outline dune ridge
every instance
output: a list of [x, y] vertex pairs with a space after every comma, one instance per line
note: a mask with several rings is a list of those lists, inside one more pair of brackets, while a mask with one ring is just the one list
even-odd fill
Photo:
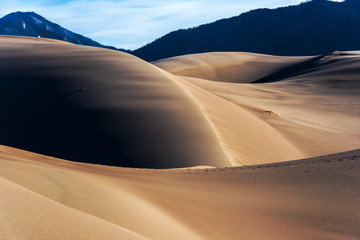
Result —
[[211, 52], [213, 53], [192, 54], [175, 57], [154, 61], [153, 64], [175, 75], [191, 77], [204, 79], [223, 82], [245, 83], [249, 83], [275, 73], [284, 68], [308, 61], [314, 57], [281, 57], [261, 54], [241, 52]]
[[231, 157], [232, 161], [232, 166], [236, 166], [283, 161], [291, 159], [300, 159], [304, 156], [275, 130], [265, 122], [260, 120], [255, 116], [242, 108], [226, 100], [208, 92], [187, 81], [177, 79], [194, 97], [203, 108], [205, 113], [213, 124], [220, 137], [220, 141]]

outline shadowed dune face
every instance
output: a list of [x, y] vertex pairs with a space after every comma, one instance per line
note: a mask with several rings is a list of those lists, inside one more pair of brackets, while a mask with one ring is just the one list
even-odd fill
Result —
[[180, 87], [170, 78], [161, 73], [157, 68], [128, 54], [96, 48], [57, 43], [50, 43], [32, 39], [10, 38], [0, 38], [0, 72], [1, 76], [0, 87], [0, 107], [2, 111], [0, 121], [0, 143], [52, 156], [79, 161], [121, 166], [159, 168], [181, 167], [199, 165], [228, 166], [227, 160], [212, 130], [198, 107]]

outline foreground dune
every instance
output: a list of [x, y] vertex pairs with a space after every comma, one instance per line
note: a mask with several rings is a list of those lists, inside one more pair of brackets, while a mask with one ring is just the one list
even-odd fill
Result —
[[3, 194], [0, 198], [1, 203], [0, 207], [1, 213], [0, 229], [1, 239], [11, 240], [12, 239], [97, 239], [148, 239], [146, 238], [96, 217], [63, 205], [42, 196], [18, 185], [1, 177], [0, 180], [0, 189]]
[[140, 239], [146, 237], [152, 239], [325, 239], [359, 239], [360, 212], [358, 206], [360, 194], [359, 186], [360, 182], [360, 150], [340, 154], [296, 161], [238, 168], [159, 170], [147, 170], [110, 167], [65, 161], [2, 146], [0, 150], [0, 191], [8, 194], [0, 194], [0, 235], [8, 239]]

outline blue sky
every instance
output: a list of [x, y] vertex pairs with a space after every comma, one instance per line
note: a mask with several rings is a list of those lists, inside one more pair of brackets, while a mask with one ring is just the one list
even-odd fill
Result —
[[231, 17], [256, 8], [275, 8], [281, 6], [294, 5], [307, 0], [190, 0], [78, 0], [0, 0], [0, 13], [1, 17], [11, 12], [18, 11], [33, 11], [43, 16], [49, 20], [57, 23], [68, 29], [91, 38], [103, 44], [110, 45], [121, 48], [131, 49], [135, 49], [144, 45], [169, 32], [182, 28], [187, 28], [207, 23], [223, 18]]

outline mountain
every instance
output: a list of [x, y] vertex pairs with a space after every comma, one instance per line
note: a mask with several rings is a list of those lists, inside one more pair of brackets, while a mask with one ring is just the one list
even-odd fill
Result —
[[0, 19], [0, 35], [15, 35], [22, 36], [41, 37], [61, 40], [76, 44], [83, 45], [115, 49], [115, 47], [105, 46], [91, 39], [78, 34], [64, 28], [57, 24], [52, 22], [37, 14], [33, 12], [15, 12], [7, 15]]
[[188, 29], [183, 29], [172, 32], [132, 52], [135, 55], [148, 61], [152, 61], [164, 58], [186, 54], [219, 51], [239, 51], [289, 56], [312, 55], [325, 54], [337, 50], [351, 50], [360, 49], [360, 0], [347, 0], [343, 2], [335, 2], [324, 0], [313, 0], [294, 6], [283, 7], [275, 9], [259, 9], [250, 11], [241, 15]]

